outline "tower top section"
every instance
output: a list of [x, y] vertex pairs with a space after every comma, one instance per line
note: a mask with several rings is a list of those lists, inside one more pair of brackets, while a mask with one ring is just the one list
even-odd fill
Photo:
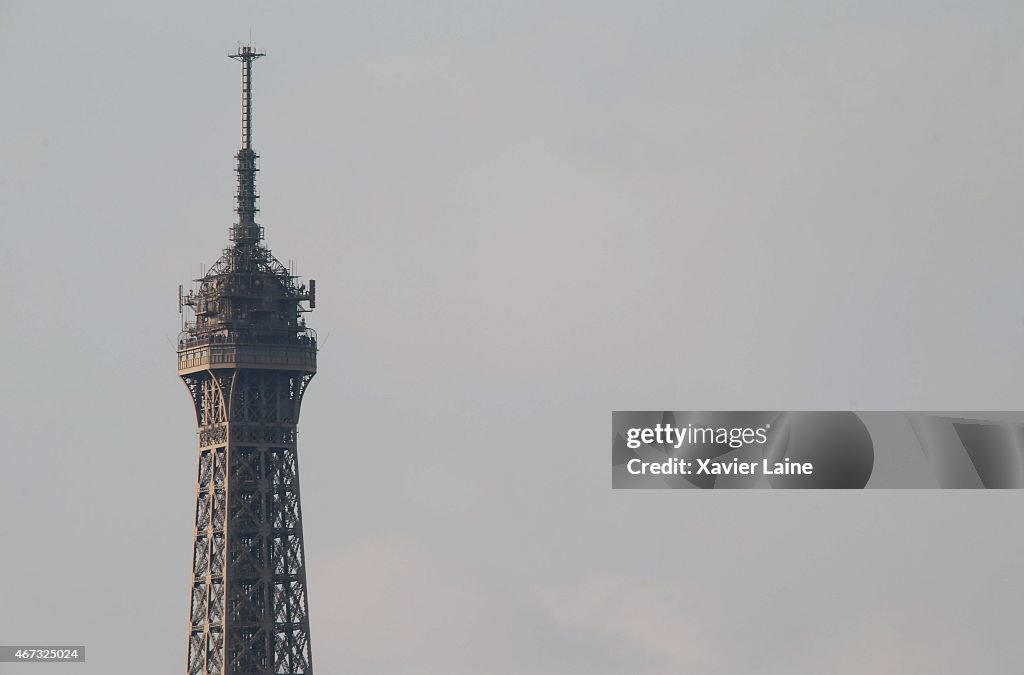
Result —
[[310, 280], [308, 287], [298, 282], [292, 271], [275, 258], [263, 240], [263, 229], [256, 221], [258, 195], [255, 188], [258, 156], [252, 147], [253, 89], [253, 62], [264, 55], [249, 45], [241, 45], [236, 53], [227, 55], [241, 63], [241, 146], [235, 155], [237, 162], [236, 221], [230, 229], [231, 244], [188, 293], [180, 290], [179, 310], [189, 308], [195, 315], [193, 320], [185, 320], [179, 340], [179, 373], [186, 374], [205, 369], [228, 368], [287, 369], [309, 373], [315, 372], [316, 335], [301, 316], [316, 307], [315, 282]]

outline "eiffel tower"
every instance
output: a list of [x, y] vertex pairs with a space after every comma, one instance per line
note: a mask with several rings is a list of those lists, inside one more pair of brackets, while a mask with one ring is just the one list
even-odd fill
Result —
[[296, 440], [301, 399], [316, 370], [317, 345], [315, 332], [306, 327], [303, 314], [316, 307], [315, 280], [305, 285], [275, 258], [264, 242], [264, 230], [255, 220], [258, 211], [255, 184], [258, 156], [252, 148], [252, 78], [254, 61], [263, 55], [246, 44], [229, 56], [241, 63], [241, 146], [237, 154], [237, 221], [230, 229], [230, 244], [205, 275], [185, 294], [179, 286], [179, 311], [191, 310], [178, 341], [178, 372], [192, 397], [198, 428], [198, 463], [186, 675], [312, 674], [312, 668]]

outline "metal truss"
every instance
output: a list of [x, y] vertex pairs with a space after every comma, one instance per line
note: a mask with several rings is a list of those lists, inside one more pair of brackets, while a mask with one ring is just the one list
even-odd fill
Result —
[[[236, 370], [229, 375], [210, 374], [193, 378], [192, 390], [201, 432], [198, 470], [187, 675], [285, 674], [304, 675], [312, 674], [306, 580], [295, 428], [302, 394], [311, 374]], [[228, 397], [217, 394], [227, 386]]]

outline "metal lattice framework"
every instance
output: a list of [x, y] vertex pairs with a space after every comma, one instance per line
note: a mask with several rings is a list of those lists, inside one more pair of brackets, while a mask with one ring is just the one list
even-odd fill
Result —
[[316, 337], [300, 316], [315, 306], [315, 282], [301, 286], [263, 243], [263, 230], [256, 222], [256, 154], [252, 149], [252, 62], [263, 55], [244, 45], [233, 57], [242, 63], [242, 147], [236, 156], [238, 164], [237, 222], [230, 230], [233, 244], [187, 294], [181, 294], [180, 305], [194, 311], [195, 320], [186, 322], [178, 344], [179, 374], [192, 396], [198, 426], [199, 448], [186, 675], [311, 675], [312, 669], [296, 441], [296, 430], [302, 397], [316, 370]]

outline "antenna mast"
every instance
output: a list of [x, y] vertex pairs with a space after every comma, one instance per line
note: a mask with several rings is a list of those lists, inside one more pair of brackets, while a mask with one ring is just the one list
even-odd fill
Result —
[[258, 210], [256, 204], [257, 196], [255, 186], [258, 156], [252, 148], [252, 63], [266, 54], [255, 51], [251, 44], [240, 45], [237, 52], [228, 56], [242, 63], [241, 96], [241, 147], [236, 155], [238, 184], [236, 195], [238, 222], [232, 229], [231, 238], [237, 246], [256, 245], [262, 238], [261, 228], [255, 223], [255, 215]]

